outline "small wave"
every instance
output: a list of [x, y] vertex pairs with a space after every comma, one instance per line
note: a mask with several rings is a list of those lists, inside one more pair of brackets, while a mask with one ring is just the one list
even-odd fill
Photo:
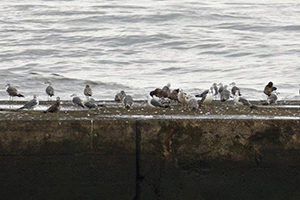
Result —
[[182, 68], [176, 67], [171, 67], [167, 68], [163, 68], [162, 71], [169, 71], [173, 72], [174, 71], [178, 71], [182, 70]]

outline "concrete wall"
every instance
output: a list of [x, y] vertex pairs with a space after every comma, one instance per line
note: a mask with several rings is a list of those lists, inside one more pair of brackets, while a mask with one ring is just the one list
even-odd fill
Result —
[[213, 119], [151, 119], [103, 118], [95, 117], [67, 119], [63, 120], [59, 117], [52, 117], [48, 119], [33, 120], [29, 119], [15, 120], [0, 120], [0, 193], [1, 199], [173, 199], [298, 199], [300, 195], [299, 187], [300, 179], [300, 120], [257, 120], [249, 119], [245, 120]]

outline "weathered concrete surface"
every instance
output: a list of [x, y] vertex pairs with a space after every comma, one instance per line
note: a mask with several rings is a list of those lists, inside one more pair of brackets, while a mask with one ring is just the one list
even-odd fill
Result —
[[299, 136], [300, 130], [299, 121], [245, 120], [173, 120], [167, 121], [152, 121], [142, 122], [141, 127], [141, 176], [145, 178], [141, 181], [142, 199], [282, 199], [286, 197], [293, 199], [299, 198], [300, 166], [300, 140]]
[[[224, 105], [212, 108], [204, 108], [197, 112], [192, 112], [176, 107], [171, 110], [163, 110], [142, 108], [130, 110], [117, 107], [111, 107], [88, 111], [68, 111], [55, 114], [45, 114], [39, 111], [9, 112], [0, 112], [0, 193], [1, 199], [135, 199], [194, 199], [298, 199], [300, 195], [299, 185], [300, 181], [300, 124], [299, 109], [266, 109], [260, 111], [247, 108], [233, 110]], [[263, 115], [269, 116], [275, 110], [281, 116], [287, 116], [292, 118], [274, 119]], [[233, 114], [247, 118], [227, 118]], [[224, 118], [214, 118], [212, 114], [224, 115]]]
[[0, 123], [0, 139], [1, 143], [0, 152], [0, 168], [1, 166], [0, 177], [1, 181], [0, 188], [0, 196], [9, 199], [121, 199], [124, 197], [132, 199], [135, 195], [135, 179], [136, 175], [135, 170], [136, 166], [135, 147], [136, 145], [134, 123], [129, 124], [125, 122], [104, 121], [78, 120], [24, 120], [16, 121], [2, 120]]

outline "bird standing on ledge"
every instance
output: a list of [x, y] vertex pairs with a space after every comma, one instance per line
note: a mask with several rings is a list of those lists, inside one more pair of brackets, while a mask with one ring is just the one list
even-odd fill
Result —
[[45, 113], [49, 113], [47, 112], [54, 113], [58, 113], [59, 112], [61, 108], [60, 103], [60, 97], [57, 97], [56, 100], [56, 102], [52, 105], [45, 111], [43, 112]]
[[84, 94], [87, 98], [88, 100], [91, 95], [92, 97], [92, 91], [91, 87], [87, 84], [84, 90]]
[[75, 106], [79, 106], [83, 108], [84, 108], [83, 102], [80, 98], [80, 96], [79, 98], [76, 94], [72, 94], [71, 97], [73, 97], [72, 102]]
[[37, 98], [37, 95], [34, 95], [32, 100], [28, 101], [25, 105], [19, 108], [20, 109], [28, 109], [29, 110], [35, 108], [38, 104], [39, 106], [39, 102]]
[[18, 97], [24, 97], [24, 95], [20, 94], [15, 87], [14, 87], [9, 84], [6, 85], [6, 90], [10, 97], [10, 100], [13, 100], [13, 97], [17, 96]]
[[271, 95], [273, 91], [277, 90], [277, 88], [273, 86], [273, 82], [269, 82], [265, 87], [264, 90], [264, 94], [267, 94], [265, 95], [270, 96]]
[[121, 92], [116, 94], [115, 97], [115, 101], [118, 102], [122, 102], [124, 97], [126, 96], [126, 95], [125, 91], [122, 90]]
[[167, 92], [162, 89], [156, 88], [155, 90], [150, 92], [150, 96], [153, 97], [153, 95], [157, 96], [159, 98], [167, 98], [169, 96]]
[[47, 96], [48, 94], [48, 100], [49, 102], [49, 97], [50, 97], [52, 101], [52, 96], [54, 96], [54, 89], [51, 85], [51, 83], [52, 82], [48, 81], [44, 83], [46, 84], [50, 84], [46, 87], [46, 91], [45, 89]]

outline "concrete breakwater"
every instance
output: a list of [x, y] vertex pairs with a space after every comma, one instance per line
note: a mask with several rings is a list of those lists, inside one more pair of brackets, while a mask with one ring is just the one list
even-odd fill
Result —
[[9, 111], [4, 109], [0, 114], [0, 161], [1, 199], [192, 199], [297, 199], [300, 194], [299, 188], [300, 178], [300, 122], [299, 107], [262, 107], [254, 111], [248, 108], [238, 109], [230, 104], [204, 108], [197, 112], [187, 111], [176, 105], [172, 109], [151, 109], [141, 106], [128, 110], [112, 104], [101, 109], [91, 110], [77, 110], [67, 109], [57, 114], [45, 114], [40, 111]]

